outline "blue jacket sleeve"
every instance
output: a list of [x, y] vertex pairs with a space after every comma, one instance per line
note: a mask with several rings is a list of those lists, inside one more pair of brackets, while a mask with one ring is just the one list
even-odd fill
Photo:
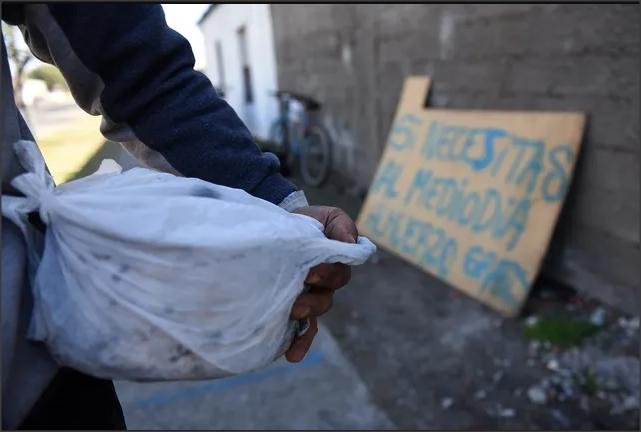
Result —
[[279, 173], [279, 161], [273, 154], [261, 152], [247, 129], [230, 106], [218, 96], [207, 77], [193, 69], [194, 59], [189, 43], [179, 34], [167, 26], [161, 6], [157, 4], [50, 3], [25, 5], [23, 33], [34, 54], [58, 67], [67, 81], [78, 104], [89, 113], [103, 116], [101, 130], [107, 138], [121, 143], [150, 166], [223, 185], [243, 189], [256, 196], [278, 204], [297, 189]]

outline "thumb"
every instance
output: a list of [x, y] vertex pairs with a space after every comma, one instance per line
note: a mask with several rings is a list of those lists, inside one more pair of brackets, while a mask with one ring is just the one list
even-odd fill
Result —
[[325, 234], [328, 238], [348, 243], [355, 243], [358, 236], [358, 232], [354, 221], [342, 210], [338, 208], [333, 208], [328, 216], [325, 226]]

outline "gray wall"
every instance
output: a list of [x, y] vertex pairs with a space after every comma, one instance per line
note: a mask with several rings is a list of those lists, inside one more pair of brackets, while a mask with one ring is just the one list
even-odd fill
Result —
[[580, 110], [589, 114], [587, 131], [573, 184], [556, 231], [544, 272], [583, 291], [638, 314], [640, 301], [639, 246], [639, 73], [640, 17], [638, 5], [348, 5], [272, 5], [279, 86], [317, 96], [325, 105], [325, 120], [338, 142], [337, 156], [339, 170], [365, 189], [372, 178], [392, 120], [405, 75], [426, 74], [433, 78], [430, 107], [547, 110]]

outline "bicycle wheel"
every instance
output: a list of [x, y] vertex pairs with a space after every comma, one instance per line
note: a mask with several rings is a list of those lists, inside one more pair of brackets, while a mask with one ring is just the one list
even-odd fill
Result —
[[321, 186], [325, 182], [329, 176], [331, 167], [331, 144], [329, 136], [322, 126], [316, 125], [310, 127], [302, 142], [301, 150], [300, 169], [302, 179], [307, 185], [315, 187]]

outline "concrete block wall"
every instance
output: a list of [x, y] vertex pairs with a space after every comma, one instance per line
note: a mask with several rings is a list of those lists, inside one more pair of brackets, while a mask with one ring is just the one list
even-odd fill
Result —
[[639, 92], [640, 9], [638, 5], [540, 4], [515, 5], [351, 4], [272, 5], [279, 87], [314, 95], [324, 103], [326, 124], [337, 140], [337, 168], [364, 189], [369, 185], [383, 148], [405, 75], [424, 74], [433, 77], [429, 106], [449, 108], [547, 110], [579, 110], [588, 113], [588, 124], [575, 176], [544, 266], [544, 273], [635, 314], [639, 314], [640, 299], [639, 202], [640, 191]]

